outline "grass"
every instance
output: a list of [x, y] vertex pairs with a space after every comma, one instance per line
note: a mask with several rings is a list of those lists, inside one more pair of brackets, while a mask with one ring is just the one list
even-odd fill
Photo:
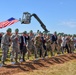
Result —
[[[49, 67], [45, 68], [44, 67], [37, 70], [35, 70], [27, 72], [23, 72], [15, 74], [13, 75], [76, 75], [76, 60], [71, 60], [73, 61], [70, 61], [66, 63], [62, 64], [50, 65]], [[10, 50], [8, 53], [8, 57], [6, 62], [9, 63], [10, 61]], [[34, 59], [34, 55], [31, 55], [29, 59], [32, 60]], [[2, 53], [1, 48], [0, 50], [0, 57], [1, 59]], [[49, 55], [49, 57], [51, 57], [50, 52], [48, 53]], [[26, 54], [25, 59], [27, 59], [27, 55]], [[56, 56], [57, 56], [56, 52], [55, 55]], [[76, 54], [76, 51], [75, 52]], [[66, 53], [65, 52], [65, 54], [66, 54]]]
[[[10, 62], [10, 55], [11, 47], [8, 53], [8, 59], [7, 57], [6, 62]], [[35, 58], [33, 53], [29, 58], [29, 60], [34, 60]], [[1, 48], [0, 51], [0, 61], [1, 63], [2, 52]], [[48, 53], [48, 57], [51, 57], [51, 54], [49, 50]], [[25, 59], [28, 60], [28, 56], [26, 54]], [[55, 54], [56, 57], [58, 55], [56, 51]], [[73, 52], [76, 53], [76, 50]], [[66, 51], [65, 54], [67, 54]]]
[[62, 64], [52, 65], [49, 67], [38, 70], [35, 70], [31, 72], [24, 72], [16, 74], [13, 75], [76, 75], [76, 60], [72, 60], [72, 61]]

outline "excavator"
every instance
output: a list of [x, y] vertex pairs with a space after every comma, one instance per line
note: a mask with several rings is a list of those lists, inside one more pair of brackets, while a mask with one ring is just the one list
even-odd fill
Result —
[[22, 20], [21, 18], [19, 19], [21, 22], [21, 24], [30, 24], [31, 22], [31, 18], [32, 16], [39, 22], [41, 26], [41, 27], [45, 30], [43, 31], [48, 33], [49, 32], [44, 24], [40, 19], [35, 13], [31, 14], [28, 12], [23, 12]]

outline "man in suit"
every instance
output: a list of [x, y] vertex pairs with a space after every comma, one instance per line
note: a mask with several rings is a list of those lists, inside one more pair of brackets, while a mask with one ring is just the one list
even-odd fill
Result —
[[52, 44], [52, 50], [53, 54], [52, 52], [53, 56], [54, 56], [54, 51], [57, 50], [57, 32], [53, 32], [55, 33], [51, 36]]
[[57, 43], [57, 33], [55, 31], [51, 38], [52, 42], [53, 43]]
[[21, 37], [20, 35], [20, 46], [21, 58], [24, 62], [25, 60], [25, 55], [27, 51], [27, 47], [26, 49], [27, 44], [27, 40], [26, 35], [27, 37], [27, 32], [25, 30], [22, 35]]
[[27, 46], [28, 56], [28, 60], [31, 55], [32, 54], [33, 54], [35, 49], [34, 48], [34, 34], [32, 30], [31, 30], [27, 36], [27, 42], [28, 42]]

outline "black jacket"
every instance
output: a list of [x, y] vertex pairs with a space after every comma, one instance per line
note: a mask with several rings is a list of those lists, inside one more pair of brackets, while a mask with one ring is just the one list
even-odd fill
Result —
[[[27, 42], [26, 39], [26, 37], [22, 36], [20, 36], [20, 50], [22, 50], [24, 45], [24, 39], [25, 39], [25, 44]], [[23, 37], [24, 37], [24, 38], [23, 38]]]
[[52, 42], [56, 42], [57, 40], [57, 36], [53, 35], [52, 36], [51, 38]]

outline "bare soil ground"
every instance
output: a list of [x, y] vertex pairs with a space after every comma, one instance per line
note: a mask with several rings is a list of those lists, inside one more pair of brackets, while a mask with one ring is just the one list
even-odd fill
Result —
[[16, 65], [10, 64], [8, 64], [4, 67], [0, 67], [0, 75], [11, 75], [24, 72], [30, 72], [36, 70], [48, 68], [49, 66], [57, 64], [62, 64], [71, 60], [76, 60], [76, 53], [72, 53], [74, 54], [67, 54], [53, 57], [47, 58], [43, 59], [45, 60], [41, 59], [37, 60], [27, 61], [22, 63], [14, 64]]

